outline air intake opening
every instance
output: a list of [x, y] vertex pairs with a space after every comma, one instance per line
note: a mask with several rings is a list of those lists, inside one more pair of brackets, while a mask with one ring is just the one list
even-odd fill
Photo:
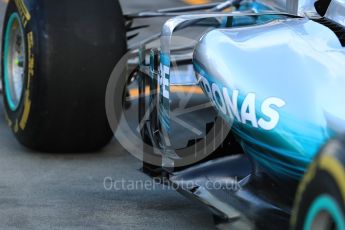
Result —
[[322, 16], [324, 16], [326, 13], [329, 6], [331, 2], [331, 0], [319, 0], [315, 2], [315, 8], [318, 13]]

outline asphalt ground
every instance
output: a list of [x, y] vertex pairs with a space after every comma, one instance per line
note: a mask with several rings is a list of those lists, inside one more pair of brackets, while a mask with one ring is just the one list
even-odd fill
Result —
[[[209, 212], [198, 204], [188, 200], [173, 190], [163, 186], [152, 183], [151, 179], [139, 171], [141, 163], [124, 150], [116, 140], [104, 149], [98, 152], [81, 154], [56, 154], [40, 153], [29, 150], [19, 145], [5, 123], [2, 99], [0, 105], [0, 229], [124, 229], [214, 229], [213, 219]], [[177, 0], [147, 0], [143, 1], [123, 0], [124, 12], [133, 12], [143, 9], [148, 9], [170, 7], [185, 4]], [[0, 1], [1, 25], [5, 6], [4, 1]], [[137, 183], [136, 189], [132, 188], [133, 182]], [[142, 182], [148, 183], [148, 187], [142, 186]], [[118, 182], [117, 186], [109, 181]]]

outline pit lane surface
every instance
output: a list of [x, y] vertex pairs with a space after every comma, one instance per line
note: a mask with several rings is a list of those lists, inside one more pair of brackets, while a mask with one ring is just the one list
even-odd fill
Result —
[[[212, 217], [206, 209], [186, 199], [174, 191], [158, 186], [150, 190], [140, 189], [115, 191], [114, 187], [109, 192], [104, 186], [104, 178], [109, 177], [117, 181], [150, 181], [150, 179], [137, 170], [142, 166], [139, 161], [134, 158], [129, 154], [114, 140], [110, 145], [100, 152], [83, 154], [53, 154], [33, 152], [20, 146], [13, 137], [5, 122], [2, 101], [1, 97], [0, 108], [0, 229], [153, 229], [214, 229]], [[172, 1], [166, 0], [155, 1], [155, 0], [136, 1], [122, 0], [126, 13], [149, 8], [169, 7], [184, 4], [177, 0]], [[0, 1], [0, 29], [3, 22], [3, 13], [5, 9], [5, 1]]]

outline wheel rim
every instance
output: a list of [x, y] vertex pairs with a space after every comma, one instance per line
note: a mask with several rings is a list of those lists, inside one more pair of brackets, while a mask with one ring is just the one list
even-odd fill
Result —
[[304, 230], [311, 230], [315, 229], [330, 230], [336, 229], [337, 230], [345, 229], [345, 222], [340, 208], [336, 201], [331, 197], [327, 195], [322, 195], [317, 198], [312, 204], [307, 214], [305, 223], [304, 224]]
[[26, 59], [26, 55], [24, 34], [23, 27], [18, 14], [14, 12], [10, 17], [6, 29], [5, 37], [4, 54], [4, 73], [5, 93], [6, 99], [10, 109], [14, 111], [18, 109], [23, 94], [25, 73]]

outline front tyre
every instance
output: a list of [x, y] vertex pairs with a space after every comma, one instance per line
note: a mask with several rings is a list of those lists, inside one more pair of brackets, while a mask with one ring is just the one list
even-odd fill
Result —
[[4, 23], [2, 47], [2, 80], [7, 121], [19, 142], [30, 148], [42, 151], [57, 152], [76, 152], [97, 150], [107, 144], [113, 136], [107, 120], [105, 109], [105, 95], [107, 83], [114, 66], [126, 51], [126, 37], [122, 13], [119, 3], [115, 0], [30, 0], [9, 0]]
[[311, 166], [300, 185], [297, 194], [291, 222], [291, 229], [302, 229], [309, 230], [318, 229], [322, 230], [345, 229], [345, 144], [345, 138], [343, 137], [331, 141], [320, 153]]

